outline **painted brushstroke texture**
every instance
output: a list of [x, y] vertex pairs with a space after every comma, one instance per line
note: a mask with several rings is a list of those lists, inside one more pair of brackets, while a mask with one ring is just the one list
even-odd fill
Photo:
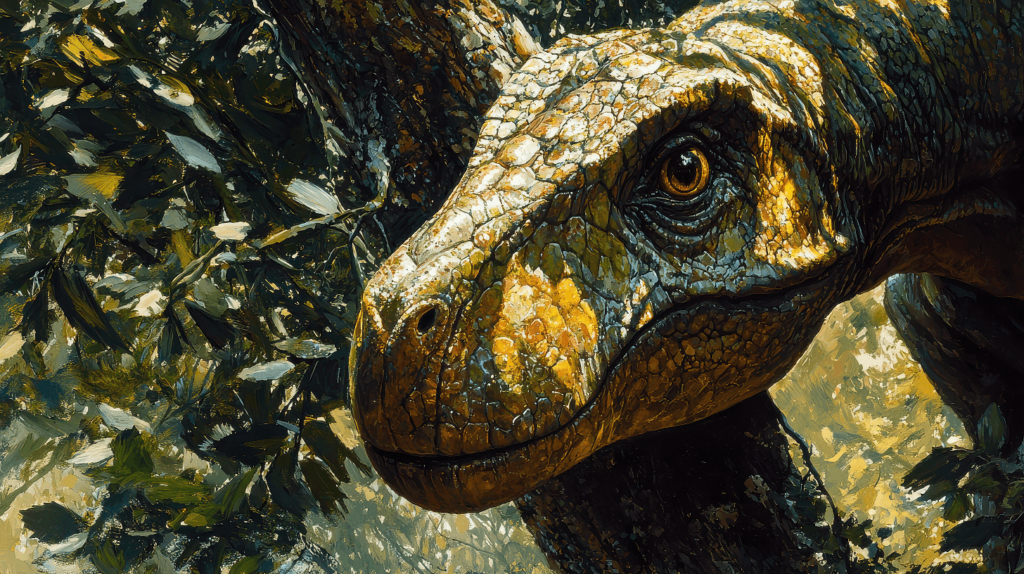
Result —
[[[827, 319], [821, 332], [793, 370], [773, 390], [773, 396], [798, 431], [814, 446], [814, 462], [840, 507], [862, 519], [872, 518], [876, 527], [893, 526], [893, 534], [884, 541], [886, 552], [901, 551], [903, 564], [929, 564], [939, 556], [938, 544], [946, 528], [939, 504], [916, 502], [916, 495], [898, 487], [902, 475], [935, 446], [968, 446], [962, 425], [941, 402], [893, 330], [882, 309], [880, 288], [840, 306]], [[511, 504], [472, 515], [448, 515], [424, 511], [397, 496], [377, 479], [352, 469], [352, 483], [341, 486], [348, 496], [349, 515], [337, 525], [318, 517], [311, 520], [311, 539], [334, 552], [351, 573], [427, 571], [546, 574], [551, 572]], [[95, 486], [74, 466], [47, 470], [44, 477], [22, 493], [16, 493], [24, 481], [18, 476], [7, 476], [1, 485], [6, 505], [0, 518], [0, 574], [37, 573], [31, 562], [53, 548], [31, 538], [22, 526], [18, 511], [55, 500], [84, 515], [97, 505]], [[339, 409], [332, 428], [352, 448], [364, 456], [349, 413]], [[2, 437], [6, 444], [16, 444], [22, 434], [15, 428]], [[207, 465], [194, 457], [186, 456], [183, 468]], [[91, 450], [78, 455], [103, 455]], [[794, 449], [795, 462], [801, 455]]]

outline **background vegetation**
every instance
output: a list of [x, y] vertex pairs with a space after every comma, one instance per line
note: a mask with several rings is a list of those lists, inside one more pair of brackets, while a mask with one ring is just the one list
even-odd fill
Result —
[[[228, 563], [236, 573], [267, 569], [282, 555], [330, 568], [331, 557], [308, 539], [303, 519], [312, 508], [331, 517], [345, 510], [337, 483], [367, 469], [330, 430], [328, 412], [342, 398], [345, 333], [354, 312], [348, 222], [353, 216], [328, 187], [329, 157], [322, 133], [274, 48], [274, 27], [249, 5], [220, 1], [192, 3], [155, 0], [140, 2], [3, 4], [0, 16], [1, 115], [6, 121], [0, 151], [2, 235], [3, 323], [0, 421], [10, 429], [4, 470], [18, 468], [26, 485], [58, 465], [74, 465], [100, 489], [93, 502], [75, 511], [54, 501], [22, 512], [25, 525], [41, 542], [58, 543], [39, 559], [71, 562], [86, 557], [100, 573], [121, 572], [153, 559], [155, 551], [173, 557], [175, 567], [215, 572]], [[301, 224], [325, 216], [341, 224], [304, 236]]]
[[[0, 0], [0, 306], [0, 514], [17, 524], [18, 537], [0, 536], [37, 567], [47, 570], [249, 572], [296, 571], [543, 571], [542, 559], [510, 506], [461, 518], [422, 512], [394, 496], [365, 466], [345, 408], [347, 346], [361, 282], [405, 232], [382, 227], [381, 210], [398, 209], [415, 223], [428, 215], [414, 200], [374, 197], [339, 174], [338, 134], [302, 89], [303, 79], [282, 50], [275, 22], [253, 3], [228, 0]], [[981, 450], [940, 450], [906, 484], [931, 487], [926, 498], [943, 499], [946, 519], [972, 518], [972, 537], [955, 539], [952, 550], [988, 545], [989, 556], [1016, 555], [1015, 541], [992, 544], [1000, 529], [1020, 516], [1021, 470], [995, 458]], [[563, 33], [613, 26], [660, 23], [671, 17], [662, 3], [556, 3], [548, 1], [507, 3], [545, 44]], [[893, 539], [876, 531], [861, 547], [863, 564], [892, 565]], [[911, 446], [877, 450], [880, 458], [897, 451], [906, 467], [935, 442], [897, 434]], [[838, 395], [873, 418], [895, 405], [873, 403], [845, 386]], [[865, 509], [880, 505], [861, 483], [841, 502]], [[855, 449], [856, 440], [833, 430], [812, 442]], [[916, 428], [939, 410], [934, 401], [904, 422]], [[858, 461], [825, 473], [863, 481]], [[885, 520], [917, 515], [921, 508], [910, 505]], [[875, 425], [872, 436], [884, 437], [885, 425]]]

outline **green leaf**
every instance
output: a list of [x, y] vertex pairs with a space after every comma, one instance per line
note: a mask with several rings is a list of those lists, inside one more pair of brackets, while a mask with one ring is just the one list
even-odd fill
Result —
[[869, 546], [871, 542], [870, 538], [867, 534], [873, 523], [872, 519], [862, 522], [845, 525], [842, 532], [843, 537], [847, 539], [851, 542], [863, 548]]
[[257, 342], [262, 352], [268, 356], [272, 356], [273, 349], [273, 345], [264, 330], [265, 323], [261, 323], [260, 318], [256, 316], [255, 312], [249, 308], [244, 308], [239, 310], [239, 314], [245, 325], [244, 329], [248, 339]]
[[302, 440], [310, 448], [311, 452], [328, 465], [338, 481], [348, 482], [350, 478], [345, 465], [346, 460], [352, 461], [361, 470], [368, 475], [370, 470], [355, 454], [343, 444], [336, 434], [332, 431], [327, 423], [323, 421], [307, 421], [302, 430]]
[[29, 280], [38, 273], [46, 269], [53, 261], [52, 256], [32, 260], [12, 266], [5, 272], [3, 277], [0, 281], [0, 293], [9, 293], [18, 290]]
[[948, 521], [953, 522], [958, 522], [966, 517], [967, 513], [971, 510], [972, 506], [968, 494], [961, 489], [947, 499], [943, 511], [943, 518]]
[[343, 508], [345, 496], [337, 486], [337, 480], [323, 463], [315, 459], [307, 458], [299, 463], [303, 478], [306, 484], [319, 504], [322, 512], [326, 515], [336, 514]]
[[257, 476], [249, 492], [248, 499], [249, 505], [255, 510], [260, 511], [264, 508], [268, 500], [268, 487], [266, 482], [262, 476]]
[[998, 499], [1005, 494], [1009, 480], [996, 462], [990, 462], [976, 469], [962, 487], [965, 492], [980, 494]]
[[957, 483], [952, 480], [944, 480], [930, 485], [925, 492], [921, 495], [921, 499], [926, 500], [938, 500], [946, 497], [956, 492], [957, 490]]
[[1024, 499], [1024, 480], [1016, 480], [1010, 484], [1002, 502], [1002, 508], [1011, 509], [1018, 505], [1023, 497]]
[[112, 441], [111, 446], [114, 455], [112, 469], [115, 476], [126, 477], [138, 473], [148, 476], [154, 472], [154, 465], [150, 449], [137, 429], [133, 427], [123, 431]]
[[977, 426], [978, 432], [978, 448], [986, 451], [995, 452], [999, 450], [1005, 442], [1006, 428], [1006, 422], [998, 406], [994, 403], [991, 403], [979, 421]]
[[116, 551], [109, 540], [104, 545], [99, 548], [93, 556], [93, 563], [102, 574], [120, 574], [126, 571], [126, 561], [123, 553]]
[[238, 512], [246, 498], [246, 491], [250, 483], [256, 474], [258, 469], [252, 468], [242, 474], [234, 477], [223, 486], [216, 491], [213, 498], [213, 503], [219, 505], [221, 516], [228, 517], [233, 515]]
[[72, 326], [107, 347], [128, 352], [128, 347], [94, 297], [91, 289], [83, 277], [77, 273], [72, 273], [70, 277], [60, 269], [55, 269], [51, 281], [56, 302]]
[[902, 483], [903, 487], [916, 490], [944, 481], [951, 481], [958, 482], [970, 469], [975, 459], [968, 451], [952, 448], [943, 447], [935, 449], [924, 459], [915, 465], [904, 477]]
[[246, 490], [259, 469], [253, 468], [243, 473], [234, 477], [215, 492], [211, 498], [207, 497], [198, 504], [181, 511], [179, 517], [172, 521], [178, 526], [182, 522], [187, 526], [202, 528], [211, 527], [230, 519], [238, 513], [246, 499]]
[[222, 453], [248, 466], [255, 467], [264, 464], [264, 458], [276, 455], [285, 444], [288, 438], [288, 432], [286, 428], [276, 424], [257, 424], [246, 430], [236, 431], [223, 438], [213, 442], [213, 448]]
[[317, 502], [306, 485], [296, 480], [295, 473], [296, 468], [292, 454], [288, 452], [282, 452], [275, 458], [267, 472], [266, 480], [271, 499], [277, 505], [299, 518], [305, 517], [306, 512], [316, 506]]
[[256, 572], [264, 558], [262, 554], [260, 555], [245, 557], [237, 561], [230, 569], [228, 574], [249, 574], [253, 572]]
[[173, 310], [168, 308], [166, 313], [167, 319], [163, 329], [157, 346], [158, 356], [158, 361], [162, 363], [168, 362], [185, 351], [183, 343], [188, 344], [187, 336], [184, 325]]
[[244, 381], [235, 387], [235, 395], [245, 413], [254, 424], [274, 424], [276, 415], [280, 408], [284, 397], [282, 393], [272, 393], [272, 383], [268, 380], [260, 380], [256, 381]]
[[48, 341], [50, 333], [49, 290], [44, 286], [37, 295], [24, 306], [21, 322], [23, 333], [27, 335], [28, 331], [34, 331], [34, 340], [38, 342], [44, 342]]
[[335, 400], [343, 399], [347, 390], [348, 364], [347, 366], [348, 349], [344, 347], [341, 351], [335, 351], [329, 358], [313, 360], [303, 375], [303, 388], [310, 391], [319, 400], [321, 404]]
[[187, 311], [199, 329], [215, 349], [222, 349], [231, 341], [236, 337], [236, 330], [228, 323], [210, 313], [196, 303], [189, 301], [184, 302]]
[[1001, 517], [985, 516], [961, 523], [951, 529], [944, 534], [940, 548], [942, 552], [953, 550], [963, 550], [980, 548], [992, 538], [1003, 533], [1004, 525]]
[[275, 348], [294, 357], [304, 359], [325, 359], [337, 351], [336, 346], [310, 339], [289, 338], [272, 344]]
[[167, 502], [177, 504], [190, 505], [210, 499], [210, 487], [201, 483], [196, 483], [179, 476], [155, 476], [151, 477], [140, 477], [132, 482], [141, 486], [147, 499], [154, 503]]
[[221, 173], [222, 169], [216, 159], [203, 145], [191, 138], [174, 134], [168, 132], [165, 134], [175, 149], [186, 162], [193, 167], [206, 169], [217, 173]]
[[45, 543], [58, 543], [73, 535], [83, 531], [86, 525], [78, 515], [59, 503], [50, 502], [26, 509], [20, 512], [25, 527], [32, 531], [32, 536]]

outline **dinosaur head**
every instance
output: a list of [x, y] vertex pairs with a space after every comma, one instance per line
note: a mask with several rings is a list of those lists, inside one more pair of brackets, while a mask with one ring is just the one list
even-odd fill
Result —
[[[384, 263], [365, 289], [350, 362], [355, 417], [375, 468], [396, 491], [425, 508], [472, 512], [520, 496], [614, 441], [705, 418], [769, 387], [792, 365], [836, 301], [851, 250], [834, 177], [814, 127], [815, 88], [795, 66], [772, 85], [753, 79], [722, 54], [723, 45], [670, 29], [569, 38], [533, 58], [509, 82], [487, 116], [467, 173], [439, 212]], [[803, 56], [791, 42], [784, 61], [800, 63]]]

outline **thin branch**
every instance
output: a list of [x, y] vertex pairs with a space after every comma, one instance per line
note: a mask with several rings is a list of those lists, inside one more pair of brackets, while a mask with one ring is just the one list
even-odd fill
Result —
[[[813, 464], [811, 450], [809, 445], [802, 436], [791, 427], [786, 416], [773, 401], [769, 401], [776, 411], [776, 416], [785, 433], [797, 443], [801, 451], [803, 461], [811, 475], [815, 478], [817, 489], [825, 498], [833, 514], [833, 520], [831, 526], [832, 533], [840, 544], [843, 539], [843, 524], [836, 504], [828, 491], [820, 474]], [[843, 545], [844, 561], [849, 563], [849, 545]]]
[[365, 289], [366, 279], [356, 250], [355, 241], [363, 223], [363, 217], [360, 217], [349, 234], [349, 241], [348, 243], [355, 277], [358, 283], [360, 292]]

